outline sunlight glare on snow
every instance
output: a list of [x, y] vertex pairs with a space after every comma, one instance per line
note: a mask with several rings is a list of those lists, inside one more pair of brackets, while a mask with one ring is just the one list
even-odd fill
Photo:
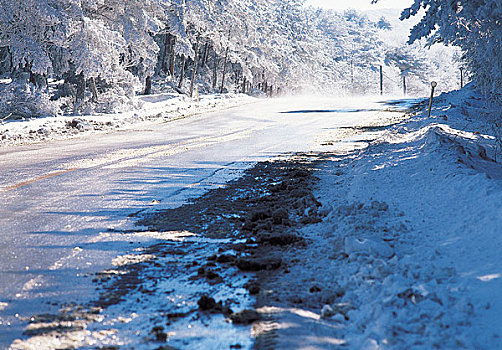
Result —
[[0, 302], [0, 311], [4, 310], [8, 305], [8, 303], [2, 302]]
[[134, 254], [127, 254], [125, 255], [119, 256], [112, 260], [112, 265], [115, 266], [122, 266], [144, 262], [154, 259], [157, 256], [150, 254], [144, 254], [140, 255]]
[[328, 336], [322, 337], [310, 336], [306, 338], [308, 339], [312, 342], [318, 342], [331, 345], [342, 345], [346, 344], [346, 340], [342, 339], [335, 338], [331, 337], [326, 337]]
[[499, 274], [491, 274], [489, 275], [481, 276], [477, 277], [477, 279], [483, 282], [488, 282], [499, 278], [502, 276]]
[[177, 231], [161, 232], [157, 232], [149, 231], [147, 232], [138, 232], [134, 234], [136, 236], [145, 237], [162, 240], [171, 241], [182, 241], [189, 237], [192, 237], [197, 236], [196, 234], [191, 232], [185, 231]]

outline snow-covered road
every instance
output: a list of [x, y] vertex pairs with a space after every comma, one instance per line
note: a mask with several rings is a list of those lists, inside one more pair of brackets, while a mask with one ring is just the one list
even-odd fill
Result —
[[[361, 137], [342, 132], [345, 127], [364, 126], [399, 119], [404, 113], [388, 110], [389, 104], [377, 103], [378, 99], [283, 98], [263, 101], [221, 112], [210, 113], [162, 124], [143, 124], [141, 130], [120, 131], [99, 136], [91, 136], [63, 141], [0, 149], [0, 349], [7, 345], [21, 333], [27, 317], [37, 313], [50, 312], [55, 302], [85, 300], [93, 290], [90, 274], [110, 267], [112, 259], [141, 245], [140, 238], [130, 239], [112, 231], [131, 229], [133, 222], [127, 215], [146, 209], [178, 206], [188, 198], [196, 196], [237, 176], [254, 162], [287, 153], [301, 151], [317, 151], [361, 147]], [[369, 138], [379, 130], [367, 130], [362, 139]], [[332, 143], [334, 130], [338, 133], [339, 142]]]

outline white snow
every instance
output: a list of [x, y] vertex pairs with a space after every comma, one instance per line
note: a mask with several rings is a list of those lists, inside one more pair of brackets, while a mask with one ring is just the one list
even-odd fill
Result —
[[[436, 102], [432, 117], [426, 118], [425, 108], [410, 119], [389, 130], [351, 160], [333, 160], [328, 169], [318, 172], [321, 179], [317, 195], [331, 210], [322, 224], [305, 229], [305, 234], [313, 236], [322, 232], [328, 246], [319, 255], [328, 259], [311, 259], [311, 274], [327, 263], [330, 268], [324, 270], [345, 293], [342, 302], [354, 306], [343, 321], [344, 327], [335, 333], [343, 337], [351, 348], [378, 349], [440, 349], [502, 349], [502, 278], [502, 259], [502, 217], [500, 208], [502, 201], [502, 167], [493, 160], [501, 154], [491, 126], [500, 110], [491, 108], [470, 89], [441, 96]], [[339, 322], [332, 304], [318, 311], [324, 315], [335, 314], [333, 321]]]
[[[316, 308], [310, 304], [303, 308], [269, 308], [263, 311], [277, 315], [276, 323], [253, 328], [252, 335], [275, 328], [278, 348], [308, 347], [335, 348], [343, 344], [354, 349], [458, 349], [502, 349], [502, 300], [502, 259], [502, 213], [502, 168], [495, 160], [499, 159], [502, 149], [494, 123], [500, 111], [479, 98], [472, 89], [443, 95], [435, 101], [432, 117], [427, 118], [425, 103], [406, 120], [398, 113], [379, 111], [375, 104], [365, 100], [309, 100], [291, 99], [253, 105], [251, 114], [243, 108], [225, 117], [225, 133], [198, 139], [203, 128], [219, 126], [214, 120], [202, 119], [206, 124], [190, 130], [191, 137], [186, 153], [181, 154], [182, 140], [173, 146], [149, 145], [122, 156], [120, 149], [94, 157], [87, 157], [77, 166], [89, 172], [98, 164], [107, 176], [136, 167], [174, 165], [168, 191], [159, 189], [154, 175], [145, 178], [139, 189], [144, 197], [134, 208], [173, 207], [187, 199], [176, 191], [194, 185], [192, 193], [199, 193], [216, 185], [197, 172], [197, 156], [218, 155], [221, 165], [230, 147], [224, 143], [231, 142], [234, 161], [249, 162], [238, 166], [239, 171], [257, 160], [300, 150], [332, 152], [316, 173], [320, 179], [316, 195], [322, 203], [323, 222], [303, 228], [300, 232], [313, 242], [295, 257], [301, 262], [284, 277], [290, 293], [308, 300], [311, 283], [321, 286], [326, 302]], [[95, 324], [75, 335], [83, 343], [135, 345], [140, 335], [147, 334], [151, 328], [149, 318], [159, 306], [163, 296], [154, 296], [141, 304], [142, 311], [131, 313], [137, 302], [132, 299], [111, 308], [102, 325]], [[178, 329], [171, 336], [175, 346], [211, 347], [228, 346], [234, 338], [245, 348], [252, 348], [252, 339], [247, 328], [234, 329], [222, 317], [213, 320], [226, 336], [206, 332], [206, 321], [189, 318], [177, 322]], [[201, 248], [200, 254], [206, 254], [220, 243], [182, 232], [161, 234], [154, 232], [125, 235], [106, 232], [85, 244], [72, 242], [70, 255], [57, 261], [58, 269], [79, 264], [73, 260], [88, 254], [100, 244], [151, 238], [175, 242], [187, 242]], [[187, 286], [184, 273], [176, 271], [171, 282], [158, 290], [177, 289], [168, 303], [184, 305], [187, 310], [194, 307], [193, 300], [185, 296], [208, 287], [204, 284]], [[235, 149], [236, 145], [258, 145], [253, 157], [244, 157]], [[237, 310], [250, 305], [252, 300], [242, 289]], [[219, 299], [225, 299], [233, 291], [215, 288], [210, 291]], [[117, 224], [117, 217], [125, 213], [124, 208], [113, 217], [102, 214], [110, 226]], [[240, 286], [245, 282], [228, 271], [233, 285]], [[126, 263], [132, 259], [125, 250], [116, 263]], [[157, 190], [152, 201], [152, 191], [145, 189], [150, 179]], [[190, 262], [191, 257], [182, 257], [179, 266]], [[38, 287], [39, 280], [33, 278], [28, 286]], [[133, 193], [122, 203], [131, 206]], [[204, 148], [211, 144], [215, 146], [213, 154]], [[255, 128], [250, 135], [243, 125]], [[180, 164], [190, 167], [179, 173]], [[3, 300], [0, 309], [9, 307]], [[184, 179], [197, 176], [197, 181]], [[356, 113], [354, 107], [365, 109]], [[125, 175], [118, 179], [130, 181]], [[32, 290], [23, 293], [28, 298]]]
[[191, 116], [198, 114], [221, 110], [253, 102], [257, 99], [243, 94], [225, 94], [201, 95], [199, 99], [173, 93], [162, 93], [138, 97], [140, 108], [136, 110], [125, 111], [121, 113], [105, 114], [96, 114], [80, 116], [63, 116], [14, 120], [0, 120], [0, 147], [5, 146], [28, 144], [42, 141], [61, 140], [79, 136], [145, 127], [157, 123], [162, 123]]

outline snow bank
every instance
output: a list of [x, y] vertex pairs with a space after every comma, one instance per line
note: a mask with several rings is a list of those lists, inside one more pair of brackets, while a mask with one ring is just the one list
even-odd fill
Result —
[[230, 94], [202, 95], [199, 100], [173, 93], [163, 93], [139, 97], [141, 108], [137, 110], [133, 110], [112, 114], [95, 114], [87, 116], [66, 116], [27, 118], [19, 120], [0, 120], [0, 147], [32, 143], [50, 140], [60, 140], [80, 136], [126, 129], [132, 127], [137, 127], [142, 124], [160, 123], [195, 115], [197, 114], [229, 108], [251, 102], [256, 99], [243, 94]]
[[[330, 258], [320, 260], [310, 269], [311, 273], [322, 264], [329, 264], [331, 277], [343, 292], [343, 297], [323, 309], [322, 315], [343, 325], [338, 333], [353, 348], [376, 349], [429, 349], [433, 348], [452, 349], [489, 349], [502, 348], [502, 302], [499, 297], [502, 292], [502, 230], [502, 182], [502, 167], [495, 161], [500, 155], [500, 140], [496, 139], [487, 116], [500, 113], [467, 89], [444, 95], [436, 102], [432, 117], [427, 119], [425, 110], [416, 112], [409, 121], [397, 125], [353, 159], [332, 163], [329, 171], [321, 171], [318, 195], [330, 209], [322, 225], [305, 230], [308, 236], [315, 230], [323, 232], [328, 246], [321, 255]], [[351, 305], [349, 311], [340, 309], [336, 305]]]

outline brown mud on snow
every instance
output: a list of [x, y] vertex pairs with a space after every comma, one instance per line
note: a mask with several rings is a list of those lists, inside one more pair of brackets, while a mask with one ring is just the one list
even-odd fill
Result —
[[[206, 276], [214, 266], [225, 268], [237, 268], [243, 274], [251, 274], [252, 278], [245, 285], [248, 293], [256, 298], [255, 309], [229, 314], [229, 319], [235, 324], [253, 324], [254, 349], [275, 349], [277, 333], [280, 329], [276, 318], [295, 320], [314, 328], [311, 334], [331, 332], [333, 326], [321, 318], [321, 309], [325, 304], [334, 303], [342, 295], [340, 291], [327, 285], [321, 287], [316, 284], [314, 275], [310, 284], [303, 286], [306, 291], [298, 289], [298, 298], [294, 293], [283, 293], [284, 289], [296, 288], [296, 282], [288, 284], [290, 274], [300, 262], [298, 258], [310, 249], [311, 241], [298, 232], [306, 226], [320, 222], [327, 213], [313, 193], [317, 180], [315, 173], [324, 166], [326, 160], [333, 161], [340, 160], [335, 154], [297, 154], [287, 159], [260, 163], [246, 172], [242, 178], [229, 183], [226, 187], [212, 191], [190, 204], [179, 208], [156, 213], [142, 219], [139, 223], [153, 230], [179, 231], [184, 230], [215, 238], [234, 238], [246, 241], [233, 246], [236, 255], [224, 254], [225, 248], [220, 249], [221, 254], [209, 256], [206, 264], [199, 268], [199, 275]], [[341, 345], [344, 341], [310, 341], [305, 343], [331, 347]], [[313, 322], [304, 323], [305, 316]], [[292, 341], [298, 341], [298, 337], [291, 337]]]

